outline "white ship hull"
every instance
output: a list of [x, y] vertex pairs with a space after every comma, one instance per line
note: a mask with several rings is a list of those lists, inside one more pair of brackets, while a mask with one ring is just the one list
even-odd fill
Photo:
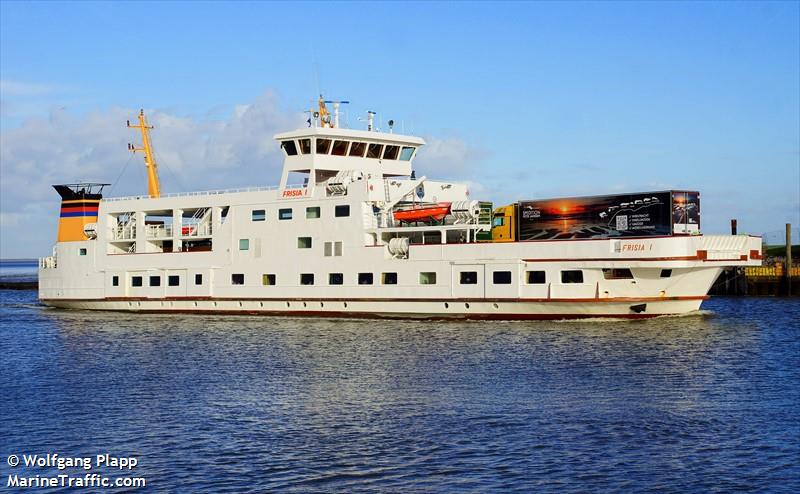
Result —
[[661, 299], [635, 298], [620, 300], [531, 301], [502, 299], [494, 301], [478, 300], [390, 300], [386, 301], [352, 300], [266, 300], [246, 299], [238, 300], [224, 299], [206, 300], [44, 300], [45, 304], [58, 308], [153, 313], [178, 313], [252, 315], [298, 317], [440, 319], [483, 320], [534, 320], [600, 318], [625, 318], [636, 319], [688, 313], [699, 310], [701, 303], [706, 297]]

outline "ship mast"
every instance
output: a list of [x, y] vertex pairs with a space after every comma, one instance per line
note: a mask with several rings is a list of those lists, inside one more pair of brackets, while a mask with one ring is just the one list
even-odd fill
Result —
[[160, 198], [160, 184], [157, 167], [152, 149], [149, 132], [153, 127], [147, 125], [143, 110], [140, 110], [138, 125], [132, 125], [128, 119], [127, 123], [127, 127], [140, 129], [142, 136], [142, 147], [136, 147], [129, 143], [128, 146], [129, 150], [135, 154], [137, 152], [144, 152], [144, 157], [148, 175], [148, 191], [151, 198]]

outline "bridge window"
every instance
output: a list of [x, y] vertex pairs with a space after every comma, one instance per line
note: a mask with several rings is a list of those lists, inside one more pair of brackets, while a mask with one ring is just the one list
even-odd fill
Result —
[[157, 287], [161, 285], [161, 277], [159, 276], [150, 276], [149, 279], [149, 285], [152, 287]]
[[297, 247], [303, 249], [308, 249], [312, 247], [312, 238], [310, 237], [298, 237], [297, 240]]
[[329, 273], [329, 285], [342, 285], [343, 283], [343, 273]]
[[366, 149], [366, 143], [360, 142], [352, 142], [349, 152], [349, 156], [354, 157], [363, 157], [365, 153]]
[[295, 142], [292, 140], [288, 140], [286, 141], [282, 141], [281, 146], [285, 152], [288, 156], [293, 156], [298, 154], [297, 152], [297, 148]]
[[134, 287], [142, 287], [143, 285], [143, 280], [142, 276], [133, 276], [131, 279], [131, 286]]
[[302, 273], [300, 276], [300, 284], [303, 285], [314, 285], [314, 274], [312, 273]]
[[347, 152], [348, 145], [348, 141], [336, 140], [334, 142], [331, 154], [338, 156], [345, 156]]
[[511, 271], [494, 271], [493, 274], [493, 284], [512, 284], [512, 275]]
[[262, 277], [262, 285], [267, 286], [272, 286], [276, 285], [276, 275], [274, 274], [263, 274]]
[[477, 284], [478, 277], [477, 272], [473, 271], [469, 271], [467, 272], [460, 272], [460, 284], [464, 285], [467, 284]]
[[367, 154], [367, 158], [380, 159], [382, 152], [384, 146], [379, 144], [369, 144]]
[[317, 138], [316, 143], [316, 154], [328, 154], [330, 150], [332, 140], [326, 139]]
[[390, 160], [396, 160], [399, 153], [399, 146], [387, 145], [383, 154], [383, 159]]
[[413, 147], [404, 146], [403, 148], [402, 146], [402, 150], [400, 153], [400, 160], [405, 161], [410, 161], [414, 153], [415, 148]]
[[671, 277], [672, 273], [672, 269], [662, 269], [660, 275], [661, 278], [667, 278]]
[[306, 138], [308, 139], [301, 139], [299, 140], [300, 148], [300, 153], [306, 155], [311, 154], [311, 139]]
[[309, 219], [315, 219], [320, 218], [320, 207], [307, 207], [306, 210], [306, 218]]
[[372, 285], [373, 283], [373, 273], [359, 273], [358, 276], [358, 284], [361, 285]]
[[179, 286], [180, 282], [180, 277], [177, 275], [170, 275], [168, 278], [168, 286]]
[[80, 248], [79, 251], [79, 255], [82, 256], [86, 256], [87, 254], [87, 249], [85, 248]]
[[526, 271], [526, 280], [527, 284], [546, 284], [546, 276], [545, 271]]
[[384, 272], [381, 276], [381, 281], [383, 285], [396, 285], [397, 283], [397, 273], [395, 272]]
[[602, 269], [603, 274], [605, 280], [628, 279], [634, 279], [630, 269], [624, 268], [615, 268], [613, 269]]
[[335, 208], [335, 217], [346, 217], [350, 216], [350, 206], [348, 205], [336, 205]]
[[582, 270], [566, 270], [561, 272], [561, 282], [564, 284], [580, 284], [584, 282], [583, 274]]
[[252, 210], [251, 215], [251, 220], [255, 222], [260, 221], [265, 221], [266, 217], [265, 210], [261, 209], [259, 210]]
[[419, 279], [420, 284], [425, 285], [436, 285], [436, 272], [420, 272]]
[[232, 274], [231, 277], [231, 281], [232, 285], [244, 285], [244, 274], [238, 273], [236, 274]]
[[291, 208], [287, 208], [285, 209], [279, 209], [278, 213], [279, 219], [280, 220], [291, 220], [292, 218], [292, 210]]

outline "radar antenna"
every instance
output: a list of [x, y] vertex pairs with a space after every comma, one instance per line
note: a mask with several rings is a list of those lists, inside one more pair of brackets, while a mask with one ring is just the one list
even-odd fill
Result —
[[[339, 128], [339, 109], [341, 104], [349, 104], [349, 101], [342, 101], [324, 100], [322, 95], [320, 93], [320, 97], [318, 101], [319, 109], [319, 119], [322, 127], [335, 128]], [[329, 112], [327, 109], [326, 104], [332, 104], [334, 111], [333, 121], [331, 121], [331, 117]]]

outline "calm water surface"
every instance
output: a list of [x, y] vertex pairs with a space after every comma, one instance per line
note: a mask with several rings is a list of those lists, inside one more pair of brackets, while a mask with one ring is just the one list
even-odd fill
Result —
[[0, 291], [0, 442], [2, 490], [10, 473], [45, 474], [40, 469], [10, 469], [5, 458], [10, 454], [57, 452], [65, 456], [88, 456], [106, 452], [140, 459], [134, 474], [148, 479], [147, 492], [539, 492], [543, 491], [800, 492], [800, 302], [796, 299], [713, 299], [706, 304], [704, 315], [637, 322], [432, 323], [411, 321], [367, 321], [109, 314], [41, 308], [30, 291]]

